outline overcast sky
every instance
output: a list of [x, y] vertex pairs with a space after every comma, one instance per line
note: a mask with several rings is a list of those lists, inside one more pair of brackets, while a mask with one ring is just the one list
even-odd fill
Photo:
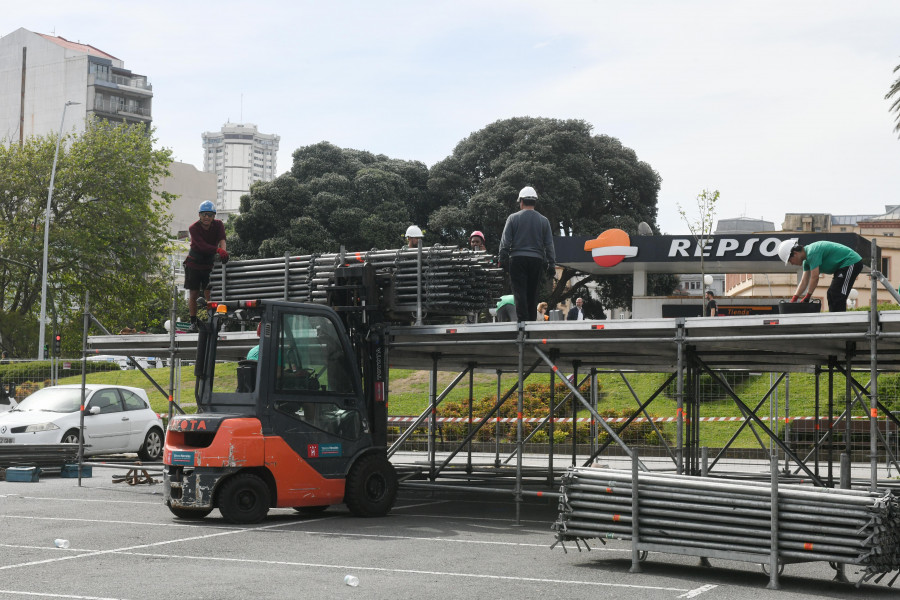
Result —
[[325, 140], [337, 145], [432, 165], [448, 156], [459, 141], [497, 120], [520, 116], [584, 119], [596, 133], [614, 136], [660, 173], [659, 224], [664, 233], [687, 233], [677, 205], [696, 218], [696, 195], [705, 188], [722, 192], [716, 216], [765, 218], [779, 227], [786, 212], [829, 212], [833, 214], [879, 214], [887, 204], [900, 204], [900, 147], [885, 97], [900, 62], [900, 1], [865, 1], [553, 0], [278, 0], [30, 1], [3, 0], [0, 36], [21, 27], [92, 45], [123, 60], [126, 68], [148, 77], [153, 87], [153, 122], [160, 145], [173, 149], [176, 159], [202, 168], [202, 131], [217, 131], [227, 121], [257, 124], [261, 132], [281, 136], [277, 172], [288, 171], [294, 149]]

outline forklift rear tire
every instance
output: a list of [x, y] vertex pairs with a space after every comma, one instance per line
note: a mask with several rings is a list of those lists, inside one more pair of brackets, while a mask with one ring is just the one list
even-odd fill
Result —
[[268, 486], [261, 478], [251, 473], [244, 473], [233, 476], [224, 483], [218, 497], [218, 507], [225, 520], [232, 523], [243, 524], [257, 523], [265, 518], [270, 507], [270, 494]]
[[199, 508], [201, 509], [169, 506], [171, 513], [176, 517], [180, 519], [191, 520], [200, 520], [206, 517], [212, 510], [212, 508]]
[[393, 466], [386, 457], [380, 454], [371, 454], [360, 459], [354, 464], [349, 473], [346, 482], [345, 502], [352, 513], [360, 517], [373, 517], [384, 516], [390, 511], [396, 499], [398, 484], [396, 473]]

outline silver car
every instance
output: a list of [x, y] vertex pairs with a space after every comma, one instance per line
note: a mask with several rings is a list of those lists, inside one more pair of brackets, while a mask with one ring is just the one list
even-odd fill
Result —
[[[146, 393], [143, 389], [117, 385], [87, 384], [84, 417], [85, 456], [116, 453], [137, 452], [141, 460], [158, 460], [161, 456], [164, 439], [163, 425], [158, 415], [152, 410]], [[82, 385], [76, 384], [46, 387], [26, 397], [15, 408], [0, 414], [0, 444], [37, 444], [78, 443]]]

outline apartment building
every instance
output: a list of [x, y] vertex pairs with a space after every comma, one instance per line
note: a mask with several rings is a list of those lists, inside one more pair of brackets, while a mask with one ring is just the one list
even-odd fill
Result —
[[71, 41], [59, 36], [36, 33], [20, 28], [0, 38], [0, 143], [21, 143], [29, 137], [58, 132], [66, 102], [78, 103], [66, 107], [63, 130], [83, 133], [87, 118], [94, 116], [111, 121], [151, 125], [153, 92], [146, 76], [136, 74], [126, 68], [122, 60], [89, 44]]
[[207, 132], [202, 134], [204, 153], [204, 171], [215, 173], [217, 178], [217, 207], [222, 219], [239, 212], [240, 197], [249, 193], [251, 185], [259, 181], [270, 181], [276, 178], [276, 161], [280, 138], [278, 135], [260, 133], [254, 124], [242, 124], [226, 123], [219, 132]]

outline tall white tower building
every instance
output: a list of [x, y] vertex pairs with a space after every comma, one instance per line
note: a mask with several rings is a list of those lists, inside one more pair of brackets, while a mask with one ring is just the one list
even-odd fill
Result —
[[259, 133], [255, 124], [226, 123], [219, 132], [207, 132], [202, 134], [204, 150], [204, 171], [217, 173], [217, 208], [223, 218], [238, 212], [241, 195], [249, 193], [251, 184], [259, 181], [270, 181], [276, 178], [276, 160], [280, 137], [276, 135]]

